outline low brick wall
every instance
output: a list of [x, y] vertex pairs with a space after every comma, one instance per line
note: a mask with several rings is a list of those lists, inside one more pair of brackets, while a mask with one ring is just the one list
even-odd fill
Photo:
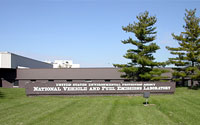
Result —
[[2, 80], [2, 87], [5, 88], [13, 88], [13, 84], [10, 82], [6, 80]]

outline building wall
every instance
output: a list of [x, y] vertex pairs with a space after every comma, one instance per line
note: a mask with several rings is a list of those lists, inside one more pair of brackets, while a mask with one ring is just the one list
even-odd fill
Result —
[[80, 68], [80, 64], [73, 64], [73, 61], [71, 60], [55, 60], [53, 64], [53, 68]]
[[16, 77], [16, 69], [4, 68], [0, 68], [0, 78], [1, 80], [0, 81], [2, 81], [2, 86], [0, 86], [1, 87], [8, 88], [12, 88], [14, 84]]
[[11, 54], [9, 53], [0, 53], [0, 68], [11, 68]]
[[41, 83], [46, 83], [55, 82], [53, 83], [60, 82], [108, 82], [124, 82], [124, 79], [120, 77], [122, 73], [117, 71], [120, 69], [114, 68], [78, 68], [72, 69], [74, 68], [70, 68], [68, 69], [17, 69], [17, 80], [19, 80], [19, 86], [20, 88], [24, 88], [25, 86], [25, 84], [36, 82], [36, 83], [40, 82]]
[[17, 55], [12, 53], [6, 52], [0, 52], [0, 68], [14, 68], [16, 69], [18, 67], [35, 68], [53, 68], [53, 65], [51, 64], [40, 61], [25, 57]]

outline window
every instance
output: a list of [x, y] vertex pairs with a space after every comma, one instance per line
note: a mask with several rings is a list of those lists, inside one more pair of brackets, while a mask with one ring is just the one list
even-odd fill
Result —
[[106, 79], [108, 80], [103, 80], [106, 82], [110, 82], [112, 80]]
[[86, 79], [85, 82], [92, 82], [92, 80], [88, 79]]
[[72, 82], [72, 80], [65, 80], [68, 82]]
[[15, 80], [14, 82], [14, 86], [19, 86], [19, 84], [18, 80]]
[[54, 82], [54, 80], [48, 80], [48, 82]]
[[37, 80], [30, 80], [31, 82], [35, 82]]

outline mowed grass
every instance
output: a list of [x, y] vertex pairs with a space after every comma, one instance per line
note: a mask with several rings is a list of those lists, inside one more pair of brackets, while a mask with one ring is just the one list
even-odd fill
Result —
[[143, 125], [200, 125], [200, 90], [190, 90], [186, 88], [177, 88], [175, 95], [151, 95], [149, 102], [154, 105], [144, 106], [143, 103], [146, 100], [140, 96], [78, 96], [74, 97], [62, 96], [47, 96], [27, 97], [25, 94], [25, 89], [15, 88], [0, 88], [0, 125], [30, 125], [32, 124], [45, 125], [88, 125]]

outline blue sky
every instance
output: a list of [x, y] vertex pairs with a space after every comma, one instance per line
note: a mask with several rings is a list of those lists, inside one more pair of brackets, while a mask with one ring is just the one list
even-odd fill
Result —
[[126, 52], [126, 50], [134, 46], [128, 45], [121, 44], [121, 40], [127, 39], [129, 37], [135, 38], [134, 34], [126, 33], [122, 30], [122, 26], [125, 26], [136, 21], [136, 16], [140, 13], [146, 10], [157, 17], [157, 21], [156, 25], [158, 33], [155, 41], [161, 48], [155, 55], [157, 61], [165, 61], [171, 56], [168, 50], [165, 49], [165, 46], [178, 46], [177, 42], [172, 39], [171, 33], [179, 34], [183, 30], [184, 20], [183, 20], [185, 9], [192, 9], [197, 8], [197, 16], [200, 16], [200, 0], [132, 0], [0, 0], [0, 51], [7, 51], [28, 57], [34, 58], [42, 61], [46, 60], [63, 59], [70, 59], [77, 63], [81, 64], [81, 67], [111, 67], [114, 63], [122, 64], [130, 61], [122, 57]]

